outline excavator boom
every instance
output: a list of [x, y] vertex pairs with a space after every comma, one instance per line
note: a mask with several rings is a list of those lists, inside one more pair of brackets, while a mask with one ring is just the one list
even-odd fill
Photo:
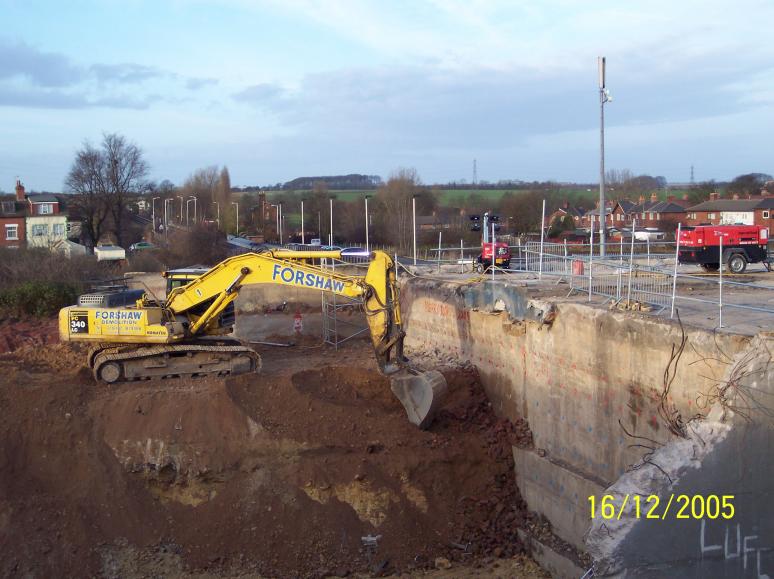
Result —
[[225, 375], [256, 371], [260, 368], [260, 360], [255, 352], [236, 341], [221, 338], [234, 330], [230, 323], [224, 323], [224, 313], [245, 285], [274, 284], [311, 289], [361, 299], [380, 372], [391, 376], [392, 390], [406, 408], [410, 421], [421, 427], [428, 425], [446, 389], [446, 383], [440, 372], [420, 372], [410, 367], [403, 353], [404, 334], [400, 313], [399, 293], [394, 262], [387, 253], [374, 251], [365, 276], [343, 275], [314, 264], [312, 260], [342, 258], [341, 251], [302, 251], [276, 250], [262, 253], [247, 253], [226, 259], [186, 285], [173, 289], [162, 303], [146, 295], [134, 306], [119, 308], [92, 308], [73, 306], [60, 310], [60, 336], [63, 341], [87, 341], [98, 344], [88, 358], [96, 378], [106, 382], [155, 377], [193, 376], [211, 374]]

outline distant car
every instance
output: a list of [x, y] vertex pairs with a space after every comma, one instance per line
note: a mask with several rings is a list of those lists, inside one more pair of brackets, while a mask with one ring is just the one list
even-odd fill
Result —
[[143, 241], [132, 244], [129, 248], [130, 252], [140, 251], [145, 250], [151, 249], [155, 249], [157, 247], [153, 243], [144, 241]]

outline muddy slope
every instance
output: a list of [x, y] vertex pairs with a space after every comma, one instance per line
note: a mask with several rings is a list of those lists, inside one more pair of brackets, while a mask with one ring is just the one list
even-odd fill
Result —
[[448, 402], [431, 431], [422, 433], [407, 423], [385, 380], [373, 368], [368, 344], [356, 343], [339, 354], [321, 348], [266, 350], [264, 375], [190, 381], [149, 381], [108, 388], [95, 386], [82, 364], [82, 354], [63, 346], [23, 349], [0, 358], [0, 575], [50, 576], [127, 576], [173, 572], [248, 573], [265, 576], [308, 577], [357, 572], [397, 572], [433, 566], [438, 557], [468, 562], [490, 555], [505, 557], [521, 552], [515, 529], [525, 515], [513, 479], [510, 443], [525, 432], [495, 418], [472, 371], [446, 371], [452, 389]]

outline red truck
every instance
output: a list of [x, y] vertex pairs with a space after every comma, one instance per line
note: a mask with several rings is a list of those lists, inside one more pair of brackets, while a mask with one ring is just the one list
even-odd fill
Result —
[[[681, 229], [679, 242], [679, 263], [696, 263], [707, 271], [717, 271], [721, 263], [725, 263], [732, 273], [744, 273], [748, 263], [764, 263], [768, 269], [770, 265], [767, 247], [769, 236], [768, 228], [754, 225], [700, 225]], [[720, 255], [720, 240], [722, 236], [723, 256]]]

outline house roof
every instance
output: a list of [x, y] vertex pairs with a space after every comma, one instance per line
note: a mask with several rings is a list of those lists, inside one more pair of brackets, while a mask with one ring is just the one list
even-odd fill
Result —
[[54, 202], [59, 202], [59, 199], [55, 195], [51, 194], [28, 194], [27, 197], [28, 200], [33, 203]]
[[661, 201], [652, 205], [646, 210], [647, 212], [670, 213], [684, 213], [687, 211], [683, 206], [671, 201]]
[[706, 201], [690, 207], [687, 209], [692, 212], [699, 211], [753, 211], [760, 208], [764, 209], [774, 207], [773, 198], [765, 198], [761, 199], [719, 199]]
[[568, 214], [572, 216], [582, 217], [585, 214], [585, 210], [583, 208], [571, 206], [566, 207], [560, 207], [556, 211]]
[[653, 207], [662, 202], [659, 201], [646, 201], [642, 203], [634, 205], [632, 207], [629, 211], [629, 213], [639, 213], [651, 211]]
[[[588, 215], [599, 215], [599, 210], [597, 209], [592, 209], [594, 210], [590, 210], [585, 214]], [[605, 210], [605, 215], [608, 215], [612, 213], [613, 209], [614, 208], [606, 207]]]
[[625, 213], [629, 213], [633, 207], [637, 206], [636, 205], [635, 203], [627, 199], [621, 199], [617, 201], [617, 203], [622, 209]]

